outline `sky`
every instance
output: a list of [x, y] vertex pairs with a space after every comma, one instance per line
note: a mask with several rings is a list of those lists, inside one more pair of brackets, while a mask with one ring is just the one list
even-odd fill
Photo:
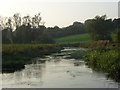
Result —
[[28, 15], [33, 16], [38, 13], [40, 12], [41, 13], [42, 21], [45, 21], [45, 26], [48, 27], [53, 27], [57, 25], [57, 26], [61, 27], [65, 27], [74, 24], [72, 23], [76, 21], [80, 22], [83, 22], [88, 19], [94, 18], [97, 15], [101, 15], [99, 16], [106, 14], [108, 18], [117, 18], [118, 16], [118, 0], [89, 0], [89, 3], [88, 0], [84, 0], [84, 3], [83, 0], [49, 0], [0, 0], [0, 16], [6, 16], [8, 17], [13, 16], [14, 13], [19, 13], [22, 15], [20, 16]]

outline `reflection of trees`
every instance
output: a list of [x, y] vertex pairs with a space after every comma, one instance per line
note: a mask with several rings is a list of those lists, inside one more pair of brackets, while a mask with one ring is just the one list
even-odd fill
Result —
[[45, 63], [47, 61], [45, 60], [41, 60], [37, 59], [39, 60], [34, 60], [33, 59], [32, 64], [38, 64]]
[[36, 64], [34, 64], [26, 65], [25, 69], [19, 72], [15, 72], [14, 74], [14, 78], [19, 81], [20, 80], [25, 80], [34, 79], [38, 80], [41, 79], [43, 74], [44, 74], [46, 65], [44, 64], [46, 63], [42, 64], [44, 63], [40, 64], [39, 63], [38, 65], [39, 61], [35, 61], [38, 63]]

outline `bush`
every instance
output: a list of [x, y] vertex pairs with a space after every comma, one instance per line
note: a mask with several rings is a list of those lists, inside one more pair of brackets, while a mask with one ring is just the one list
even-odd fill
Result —
[[77, 51], [73, 53], [72, 52], [71, 57], [77, 59], [81, 59], [85, 56], [87, 52], [85, 51]]
[[120, 59], [118, 58], [120, 58], [118, 50], [116, 49], [102, 50], [103, 49], [99, 50], [101, 49], [97, 49], [92, 51], [91, 51], [89, 55], [88, 55], [84, 58], [88, 63], [90, 66], [91, 67], [95, 70], [106, 72], [108, 73], [110, 77], [112, 77], [117, 81], [119, 81], [120, 79]]
[[3, 60], [2, 66], [2, 70], [3, 72], [6, 71], [4, 72], [9, 71], [13, 71], [18, 70], [22, 68], [24, 68], [24, 64], [26, 64], [31, 61], [31, 58], [38, 57], [42, 57], [42, 56], [50, 54], [54, 52], [59, 52], [61, 49], [62, 48], [54, 44], [3, 44], [2, 47], [2, 62]]

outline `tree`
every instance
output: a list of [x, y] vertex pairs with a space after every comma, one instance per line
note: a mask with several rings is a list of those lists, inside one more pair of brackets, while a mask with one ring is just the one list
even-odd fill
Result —
[[40, 36], [38, 36], [37, 41], [39, 43], [50, 44], [54, 44], [55, 42], [53, 38], [49, 35], [45, 33], [44, 33]]
[[39, 12], [36, 16], [35, 14], [35, 20], [37, 27], [39, 27], [41, 20], [40, 14]]
[[32, 16], [32, 21], [31, 21], [33, 29], [34, 28], [38, 28], [40, 25], [42, 19], [40, 15], [40, 13], [39, 13], [33, 17]]
[[21, 14], [17, 13], [13, 15], [14, 25], [16, 28], [20, 27], [22, 22], [21, 19], [20, 15]]
[[6, 17], [0, 17], [0, 25], [2, 29], [3, 30], [8, 28], [8, 23], [7, 25], [8, 21], [8, 18]]
[[32, 32], [30, 27], [28, 26], [23, 25], [21, 26], [14, 31], [14, 43], [30, 43], [32, 39], [31, 40], [32, 36]]
[[111, 19], [106, 19], [106, 15], [102, 15], [104, 16], [99, 17], [101, 16], [97, 16], [88, 23], [85, 25], [85, 28], [88, 33], [89, 33], [92, 39], [97, 41], [98, 40], [112, 40], [111, 35], [110, 37], [111, 31], [112, 31], [114, 27]]
[[113, 20], [115, 31], [116, 35], [117, 33], [116, 37], [116, 40], [119, 44], [120, 42], [120, 18], [116, 19]]
[[120, 29], [117, 33], [117, 42], [120, 43]]
[[12, 33], [9, 29], [5, 29], [3, 30], [2, 31], [2, 43], [13, 43], [13, 38]]
[[13, 32], [13, 27], [14, 29], [13, 24], [14, 24], [12, 20], [12, 17], [9, 17], [7, 23], [6, 24], [8, 29], [12, 32]]
[[23, 25], [28, 26], [30, 25], [31, 27], [31, 18], [28, 14], [27, 16], [25, 16], [21, 19], [23, 19]]

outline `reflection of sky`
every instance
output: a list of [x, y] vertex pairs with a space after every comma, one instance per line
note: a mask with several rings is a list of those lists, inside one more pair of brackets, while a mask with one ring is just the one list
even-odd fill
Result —
[[[41, 12], [41, 15], [43, 19], [46, 23], [46, 26], [53, 26], [57, 25], [61, 27], [64, 26], [66, 26], [73, 23], [75, 21], [82, 21], [82, 22], [88, 18], [92, 18], [96, 16], [96, 15], [100, 15], [107, 14], [108, 17], [117, 17], [118, 15], [117, 11], [118, 9], [117, 4], [118, 6], [117, 2], [72, 2], [72, 0], [69, 1], [71, 2], [68, 2], [65, 0], [66, 2], [50, 2], [47, 0], [45, 0], [43, 3], [42, 0], [38, 1], [40, 0], [1, 0], [0, 11], [0, 15], [5, 16], [11, 16], [15, 13], [22, 13], [20, 14], [24, 15], [28, 14], [33, 15], [39, 12]], [[118, 1], [116, 0], [109, 0], [112, 1]], [[53, 0], [51, 1], [55, 1], [57, 0]], [[74, 0], [77, 1], [79, 0]]]
[[[50, 55], [45, 58], [37, 58], [33, 59], [32, 64], [30, 64], [26, 65], [25, 69], [21, 70], [23, 71], [18, 71], [13, 73], [3, 74], [3, 88], [9, 87], [16, 88], [31, 88], [29, 87], [36, 88], [107, 88], [105, 87], [110, 88], [118, 87], [118, 84], [114, 82], [111, 80], [106, 80], [106, 78], [104, 74], [99, 72], [94, 72], [87, 66], [86, 66], [84, 61], [83, 60], [79, 60], [71, 59], [64, 58], [64, 56], [60, 56], [64, 54], [66, 56], [68, 55], [63, 53], [66, 53], [64, 52], [61, 53], [58, 53]], [[68, 48], [62, 51], [71, 51], [76, 49], [77, 50], [76, 48]], [[45, 61], [43, 62], [41, 64], [41, 61]], [[85, 49], [81, 49], [79, 50], [83, 50]]]
[[[17, 71], [13, 73], [9, 74], [3, 74], [3, 78], [4, 82], [3, 80], [3, 85], [7, 84], [8, 85], [19, 85], [17, 86], [22, 85], [23, 85], [24, 88], [26, 86], [24, 85], [30, 86], [34, 86], [38, 84], [40, 85], [38, 86], [42, 85], [43, 81], [42, 83], [42, 75], [44, 74], [45, 70], [45, 63], [42, 64], [36, 63], [32, 64], [30, 64], [25, 66], [25, 67], [26, 68], [21, 71]], [[11, 82], [8, 82], [9, 81]]]

